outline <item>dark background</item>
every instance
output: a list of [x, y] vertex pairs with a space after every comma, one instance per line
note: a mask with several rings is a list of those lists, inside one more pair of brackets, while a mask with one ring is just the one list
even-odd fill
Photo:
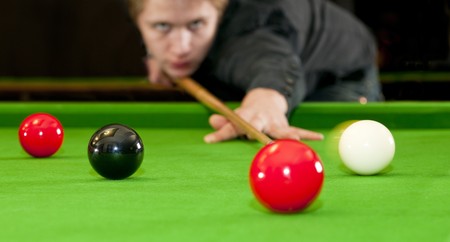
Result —
[[[142, 61], [144, 53], [139, 34], [127, 14], [124, 1], [118, 0], [0, 0], [0, 77], [91, 77], [106, 76], [111, 77], [142, 76], [146, 74]], [[335, 2], [352, 12], [369, 27], [377, 38], [379, 46], [379, 65], [382, 72], [407, 71], [433, 71], [450, 72], [449, 43], [449, 0], [335, 0]], [[429, 92], [435, 92], [449, 87], [447, 80], [440, 79], [438, 83], [428, 82]], [[386, 93], [392, 92], [392, 98], [402, 98], [392, 81], [384, 86]], [[411, 87], [411, 83], [427, 81], [423, 78], [419, 80], [402, 80], [403, 89], [407, 83]], [[443, 94], [439, 99], [444, 99], [449, 95]], [[413, 95], [403, 98], [415, 98]]]
[[450, 19], [449, 14], [449, 0], [414, 0], [410, 1], [402, 0], [387, 0], [365, 1], [355, 1], [354, 8], [354, 12], [374, 33], [378, 41], [380, 57], [380, 65], [383, 70], [449, 70], [449, 23]]
[[128, 17], [123, 1], [117, 0], [0, 0], [0, 76], [116, 76], [141, 75], [145, 72], [141, 59], [144, 54], [139, 36], [133, 24]]

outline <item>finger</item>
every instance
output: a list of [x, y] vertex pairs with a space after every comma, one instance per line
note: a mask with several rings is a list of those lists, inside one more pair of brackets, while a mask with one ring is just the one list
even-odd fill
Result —
[[159, 72], [157, 67], [154, 62], [151, 58], [149, 58], [145, 60], [145, 63], [147, 71], [147, 77], [149, 82], [153, 84], [158, 84], [159, 76]]
[[[264, 133], [265, 121], [260, 118], [255, 118], [251, 120], [249, 122], [252, 126], [254, 128], [259, 131]], [[246, 135], [248, 139], [253, 140], [256, 138], [249, 136], [251, 135]]]
[[173, 84], [169, 78], [164, 75], [161, 69], [161, 68], [157, 62], [150, 58], [146, 60], [146, 64], [148, 73], [148, 78], [149, 82], [156, 85], [160, 85], [168, 87], [172, 87], [174, 85]]
[[144, 61], [147, 73], [147, 78], [150, 83], [155, 84], [156, 84], [156, 80], [155, 73], [152, 69], [152, 62], [150, 58], [146, 58]]
[[228, 140], [233, 139], [239, 136], [239, 133], [231, 123], [229, 123], [225, 125], [218, 130], [205, 136], [203, 140], [207, 143], [215, 143]]
[[289, 127], [287, 128], [277, 129], [267, 133], [272, 137], [278, 139], [282, 139], [309, 140], [323, 140], [324, 138], [323, 134], [316, 132], [299, 128], [293, 127]]
[[150, 71], [149, 74], [149, 79], [150, 83], [155, 84], [159, 84], [159, 76], [157, 72], [155, 71]]
[[158, 82], [158, 84], [168, 87], [173, 87], [174, 85], [174, 84], [173, 82], [166, 78], [160, 78]]
[[316, 132], [308, 130], [296, 128], [294, 128], [297, 132], [300, 138], [300, 139], [313, 140], [322, 140], [324, 139], [324, 135], [321, 133]]
[[167, 78], [162, 75], [159, 71], [156, 70], [154, 71], [149, 72], [148, 77], [150, 83], [167, 87], [173, 87], [174, 85], [171, 80]]
[[155, 84], [159, 84], [159, 83], [161, 79], [161, 70], [160, 70], [158, 65], [153, 60], [149, 60], [150, 77], [150, 81]]
[[209, 123], [215, 130], [219, 130], [220, 129], [225, 125], [229, 123], [229, 122], [224, 116], [217, 114], [212, 114], [209, 119]]
[[158, 73], [158, 83], [161, 85], [168, 87], [174, 87], [175, 85], [172, 80], [168, 73], [163, 71], [162, 69], [156, 69], [158, 70], [157, 75]]

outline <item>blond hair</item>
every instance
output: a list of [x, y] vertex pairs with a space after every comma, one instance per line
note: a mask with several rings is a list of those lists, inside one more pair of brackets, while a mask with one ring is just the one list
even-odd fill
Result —
[[[139, 15], [143, 10], [145, 1], [149, 1], [147, 0], [127, 0], [128, 7], [129, 13], [132, 19], [136, 20]], [[228, 3], [228, 0], [207, 0], [220, 12], [218, 13], [223, 13], [223, 12], [226, 7]]]

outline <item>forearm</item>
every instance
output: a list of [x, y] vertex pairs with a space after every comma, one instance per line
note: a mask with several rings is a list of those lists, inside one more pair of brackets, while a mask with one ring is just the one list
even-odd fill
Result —
[[250, 36], [242, 36], [239, 40], [235, 40], [230, 44], [225, 47], [223, 53], [217, 66], [216, 73], [222, 80], [247, 92], [259, 88], [273, 89], [283, 96], [288, 106], [287, 114], [291, 112], [306, 95], [307, 90], [301, 61], [295, 54], [286, 40], [265, 31], [261, 31]]
[[[250, 83], [248, 87], [248, 91], [261, 88], [270, 89], [281, 95], [286, 103], [286, 114], [289, 115], [294, 108], [304, 99], [307, 94], [307, 87], [305, 77], [300, 65], [288, 59], [279, 62], [279, 65], [277, 65], [278, 70], [272, 70], [264, 71], [264, 68], [261, 69], [260, 74], [254, 76]], [[284, 65], [281, 67], [279, 66]]]

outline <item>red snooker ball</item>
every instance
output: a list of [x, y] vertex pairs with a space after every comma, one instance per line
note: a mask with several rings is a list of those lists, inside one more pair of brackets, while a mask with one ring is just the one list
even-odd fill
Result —
[[251, 189], [259, 202], [271, 211], [281, 213], [293, 213], [301, 211], [308, 207], [318, 196], [321, 190], [324, 178], [324, 172], [322, 163], [315, 151], [305, 144], [295, 140], [277, 140], [262, 148], [255, 157], [251, 165], [249, 177]]
[[54, 154], [58, 151], [62, 144], [64, 135], [63, 128], [61, 124], [58, 119], [53, 116], [49, 114], [43, 113], [35, 113], [25, 118], [21, 124], [19, 128], [19, 140], [21, 145], [26, 152], [32, 156], [40, 158], [44, 157], [48, 157]]

